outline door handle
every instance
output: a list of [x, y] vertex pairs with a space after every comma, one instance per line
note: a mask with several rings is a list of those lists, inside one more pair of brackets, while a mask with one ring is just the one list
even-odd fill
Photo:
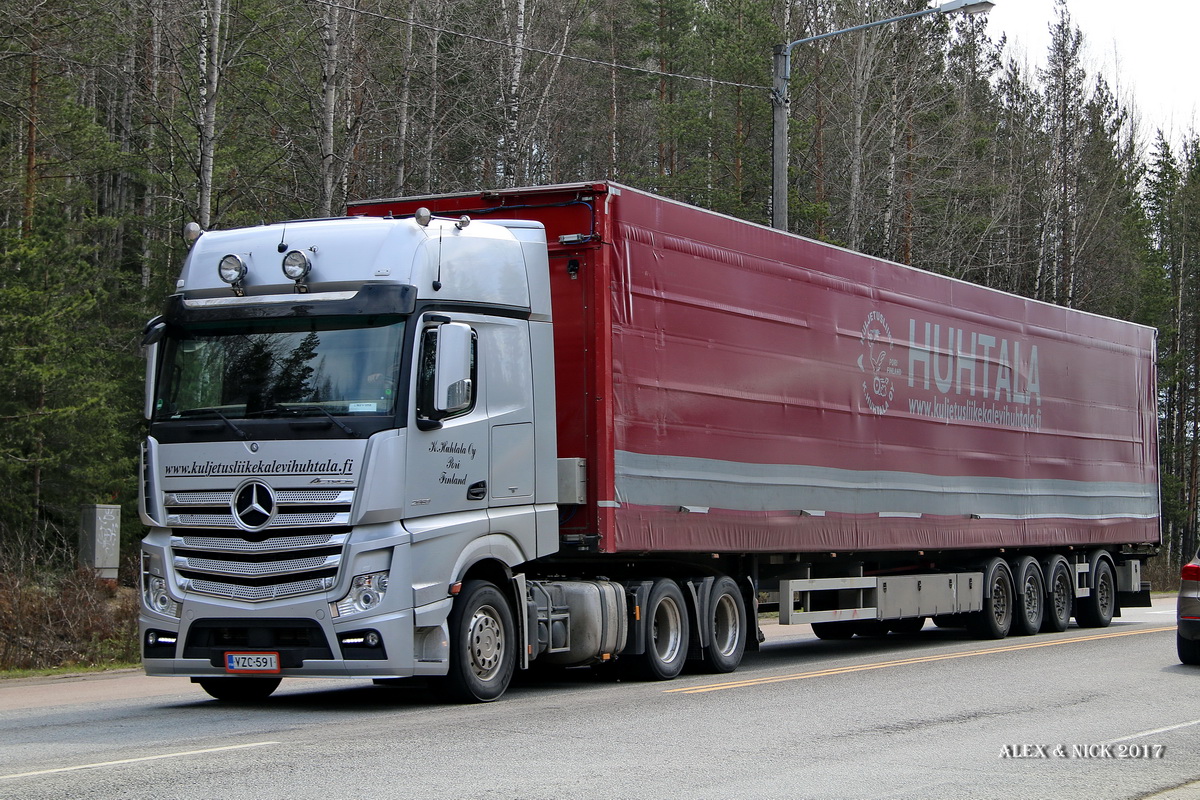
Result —
[[468, 487], [467, 492], [467, 500], [481, 500], [485, 499], [487, 492], [487, 485], [486, 481], [480, 481]]

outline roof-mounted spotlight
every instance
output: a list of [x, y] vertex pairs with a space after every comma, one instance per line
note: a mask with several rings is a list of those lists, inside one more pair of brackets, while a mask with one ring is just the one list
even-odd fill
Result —
[[425, 227], [429, 225], [432, 219], [432, 213], [427, 207], [419, 207], [413, 216], [418, 225]]
[[294, 281], [296, 291], [300, 293], [308, 292], [308, 288], [305, 282], [311, 270], [312, 264], [307, 254], [299, 250], [290, 250], [284, 257], [282, 263], [282, 270], [286, 277]]
[[242, 258], [234, 254], [228, 254], [221, 259], [218, 266], [218, 270], [221, 280], [231, 285], [234, 292], [237, 296], [244, 296], [244, 279], [247, 273], [247, 267]]
[[204, 232], [198, 223], [193, 221], [186, 224], [183, 230], [183, 236], [186, 242], [190, 245], [194, 243]]

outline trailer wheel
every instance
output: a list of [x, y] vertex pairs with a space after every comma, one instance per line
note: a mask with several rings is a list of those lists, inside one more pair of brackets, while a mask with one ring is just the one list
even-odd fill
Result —
[[687, 657], [689, 638], [689, 624], [683, 592], [675, 580], [659, 579], [654, 583], [642, 611], [644, 622], [644, 654], [632, 657], [637, 674], [645, 680], [671, 680], [681, 672]]
[[979, 638], [1002, 639], [1009, 633], [1013, 620], [1014, 600], [1014, 586], [1012, 576], [1008, 566], [1002, 559], [994, 558], [985, 569], [986, 581], [990, 596], [984, 598], [982, 611], [973, 613], [970, 626], [972, 633]]
[[462, 703], [489, 702], [502, 696], [510, 683], [516, 664], [515, 633], [512, 611], [508, 600], [496, 586], [489, 581], [471, 580], [464, 583], [450, 613], [450, 654], [448, 674], [437, 682], [437, 690], [447, 699]]
[[262, 701], [269, 697], [281, 683], [281, 678], [249, 678], [215, 677], [198, 679], [198, 683], [203, 690], [216, 699], [229, 702], [245, 703]]
[[1100, 628], [1107, 627], [1111, 622], [1115, 611], [1116, 597], [1115, 580], [1111, 565], [1106, 558], [1098, 558], [1092, 569], [1091, 591], [1088, 597], [1077, 599], [1075, 612], [1076, 620], [1081, 627], [1091, 627]]
[[1045, 632], [1062, 632], [1066, 630], [1070, 622], [1074, 592], [1072, 574], [1066, 562], [1060, 559], [1052, 567], [1047, 595], [1048, 601], [1041, 628]]
[[923, 629], [925, 622], [925, 617], [909, 617], [900, 619], [892, 620], [889, 623], [889, 628], [891, 632], [902, 635], [914, 635], [918, 633]]
[[1045, 614], [1045, 590], [1041, 567], [1033, 557], [1027, 557], [1014, 564], [1014, 574], [1016, 590], [1013, 627], [1011, 632], [1020, 635], [1033, 635], [1039, 632], [1042, 626]]
[[715, 581], [711, 590], [709, 610], [706, 619], [709, 629], [710, 641], [703, 654], [705, 671], [715, 673], [726, 673], [734, 671], [739, 665], [745, 649], [747, 633], [747, 622], [744, 602], [736, 582], [725, 575]]
[[815, 622], [811, 624], [814, 635], [823, 640], [846, 640], [852, 638], [856, 631], [856, 623], [845, 621], [832, 621], [828, 622]]
[[868, 638], [883, 637], [888, 635], [891, 631], [891, 625], [889, 620], [860, 620], [854, 623], [855, 634], [860, 637]]

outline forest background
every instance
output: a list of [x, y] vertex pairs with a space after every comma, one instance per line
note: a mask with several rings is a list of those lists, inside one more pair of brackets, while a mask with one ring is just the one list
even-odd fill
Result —
[[[923, 0], [545, 0], [31, 0], [0, 11], [0, 667], [136, 657], [134, 601], [73, 570], [82, 503], [121, 504], [127, 585], [136, 584], [138, 443], [142, 430], [141, 330], [172, 289], [186, 246], [180, 231], [189, 220], [208, 228], [339, 214], [347, 200], [608, 178], [755, 222], [770, 220], [771, 56], [773, 45], [927, 7]], [[1163, 534], [1159, 576], [1174, 575], [1196, 548], [1200, 434], [1197, 381], [1200, 376], [1200, 138], [1140, 129], [1135, 109], [1085, 68], [1083, 38], [1060, 0], [1044, 67], [1031, 69], [988, 32], [986, 17], [933, 15], [796, 48], [791, 76], [789, 210], [792, 231], [1001, 290], [1158, 327]]]

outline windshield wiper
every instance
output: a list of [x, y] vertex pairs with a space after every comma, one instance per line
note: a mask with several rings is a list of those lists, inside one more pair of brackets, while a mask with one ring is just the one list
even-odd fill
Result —
[[326, 409], [318, 405], [291, 405], [287, 406], [275, 404], [264, 409], [258, 413], [262, 415], [271, 414], [294, 416], [300, 416], [305, 412], [318, 412], [327, 417], [330, 422], [352, 438], [357, 436], [357, 432], [339, 420]]
[[339, 420], [326, 409], [318, 405], [295, 406], [292, 410], [298, 413], [304, 411], [317, 411], [324, 415], [336, 426], [349, 436], [353, 438], [357, 436], [357, 432]]
[[248, 438], [248, 434], [229, 419], [226, 415], [215, 407], [191, 409], [181, 412], [178, 416], [185, 417], [191, 417], [211, 414], [221, 419], [235, 434], [238, 438], [243, 439]]

